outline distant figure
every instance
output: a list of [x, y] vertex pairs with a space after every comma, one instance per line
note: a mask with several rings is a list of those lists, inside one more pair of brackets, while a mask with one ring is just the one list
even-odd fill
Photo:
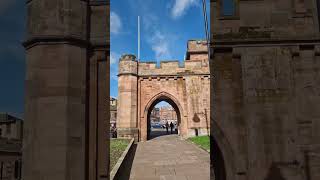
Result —
[[167, 134], [168, 134], [168, 131], [169, 125], [167, 121], [165, 125]]
[[171, 134], [172, 134], [174, 126], [174, 125], [171, 121], [170, 126], [171, 130]]
[[117, 138], [117, 128], [115, 126], [114, 131], [114, 135], [113, 133], [114, 138]]
[[111, 133], [112, 131], [112, 138], [117, 138], [117, 130], [115, 126], [112, 126]]

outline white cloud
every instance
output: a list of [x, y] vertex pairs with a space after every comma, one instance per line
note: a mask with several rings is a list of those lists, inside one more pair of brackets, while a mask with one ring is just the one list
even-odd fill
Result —
[[161, 24], [159, 24], [159, 18], [152, 13], [146, 13], [147, 15], [142, 17], [142, 22], [145, 34], [141, 34], [146, 36], [147, 43], [150, 45], [155, 55], [156, 60], [165, 59], [170, 59], [171, 57], [170, 40], [171, 40], [168, 33], [164, 33], [164, 32], [161, 28]]
[[151, 47], [155, 54], [157, 60], [162, 59], [170, 59], [171, 57], [171, 53], [170, 51], [168, 37], [164, 34], [159, 31], [155, 31], [149, 40], [149, 42], [151, 45]]
[[[130, 1], [130, 5], [135, 9], [139, 9], [139, 13], [141, 17], [141, 32], [142, 42], [141, 54], [143, 59], [145, 45], [143, 41], [144, 41], [148, 44], [145, 46], [151, 47], [152, 52], [153, 50], [155, 60], [159, 61], [162, 60], [172, 60], [172, 55], [175, 51], [175, 43], [179, 35], [172, 33], [170, 28], [168, 29], [163, 23], [163, 15], [159, 14], [154, 11], [152, 11], [150, 7], [154, 7], [154, 4], [152, 0], [136, 0], [134, 1]], [[168, 5], [166, 10], [170, 11], [172, 6], [171, 4], [165, 3]], [[200, 0], [195, 0], [198, 1]]]
[[171, 14], [172, 18], [174, 18], [175, 19], [180, 17], [185, 14], [188, 9], [189, 8], [194, 5], [198, 5], [199, 0], [175, 0], [175, 3], [172, 9]]
[[111, 12], [110, 15], [110, 29], [111, 33], [116, 34], [118, 34], [120, 32], [122, 25], [121, 19], [120, 19], [119, 15], [114, 12]]
[[118, 61], [119, 57], [118, 59], [119, 55], [117, 53], [111, 52], [110, 55], [110, 65], [116, 64], [115, 63]]
[[158, 17], [153, 14], [149, 13], [145, 16], [141, 16], [143, 17], [141, 18], [143, 26], [146, 30], [147, 31], [153, 31], [157, 28], [154, 26], [157, 26], [156, 22], [158, 22]]
[[118, 73], [118, 64], [120, 56], [118, 53], [114, 52], [110, 52], [110, 76], [111, 80], [113, 80], [117, 81], [118, 79], [117, 75]]

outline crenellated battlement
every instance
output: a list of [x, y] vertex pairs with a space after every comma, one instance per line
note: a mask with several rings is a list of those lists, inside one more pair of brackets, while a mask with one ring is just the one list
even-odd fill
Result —
[[208, 52], [207, 45], [207, 41], [203, 40], [189, 40], [187, 44], [187, 52], [192, 53], [206, 53]]
[[119, 62], [119, 75], [123, 75], [128, 74], [139, 76], [157, 76], [174, 75], [178, 74], [180, 75], [189, 74], [187, 75], [194, 74], [198, 75], [205, 74], [209, 74], [209, 66], [207, 46], [206, 41], [202, 40], [189, 40], [187, 44], [186, 58], [182, 63], [178, 60], [167, 60], [161, 61], [159, 66], [156, 61], [149, 61], [137, 62], [135, 55], [127, 54], [122, 56]]
[[187, 61], [187, 60], [181, 63], [178, 60], [174, 61], [164, 61], [160, 62], [160, 67], [159, 65], [158, 67], [156, 62], [139, 62], [138, 65], [138, 75], [140, 76], [144, 76], [151, 75], [149, 76], [160, 75], [167, 75], [182, 74], [180, 75], [187, 74], [209, 74], [209, 68], [208, 61], [209, 60], [205, 59], [204, 60], [192, 61]]
[[207, 59], [208, 54], [208, 50], [207, 41], [203, 40], [189, 40], [187, 44], [186, 61], [196, 61], [198, 60]]

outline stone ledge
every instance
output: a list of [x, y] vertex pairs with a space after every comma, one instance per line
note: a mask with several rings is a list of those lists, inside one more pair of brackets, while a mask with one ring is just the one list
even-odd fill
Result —
[[91, 42], [84, 39], [82, 37], [63, 35], [41, 35], [39, 36], [34, 36], [30, 37], [25, 41], [21, 44], [26, 48], [24, 49], [28, 49], [33, 48], [31, 47], [41, 44], [39, 45], [58, 44], [69, 44], [76, 45], [82, 47], [89, 47]]
[[120, 73], [116, 76], [120, 77], [118, 76], [128, 75], [135, 76], [139, 76], [137, 74], [133, 73]]
[[[134, 138], [131, 138], [131, 140], [129, 144], [118, 160], [116, 164], [113, 168], [111, 172], [110, 173], [110, 180], [115, 180], [118, 175], [118, 172], [121, 167], [121, 166], [126, 159], [128, 158], [128, 154], [130, 150], [133, 146], [134, 142]], [[129, 139], [127, 138], [117, 138], [120, 139]]]
[[118, 128], [117, 131], [117, 137], [120, 138], [128, 138], [126, 139], [130, 138], [128, 139], [134, 138], [135, 142], [138, 142], [139, 140], [139, 129], [137, 128]]

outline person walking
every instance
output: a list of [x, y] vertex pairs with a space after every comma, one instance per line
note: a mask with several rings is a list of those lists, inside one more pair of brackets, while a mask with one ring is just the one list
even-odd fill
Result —
[[112, 134], [112, 138], [116, 138], [117, 136], [116, 126], [115, 128], [114, 124], [111, 129]]
[[167, 134], [168, 134], [168, 131], [169, 125], [167, 121], [165, 125]]
[[171, 134], [172, 134], [174, 126], [174, 125], [171, 121], [170, 126], [171, 130]]

